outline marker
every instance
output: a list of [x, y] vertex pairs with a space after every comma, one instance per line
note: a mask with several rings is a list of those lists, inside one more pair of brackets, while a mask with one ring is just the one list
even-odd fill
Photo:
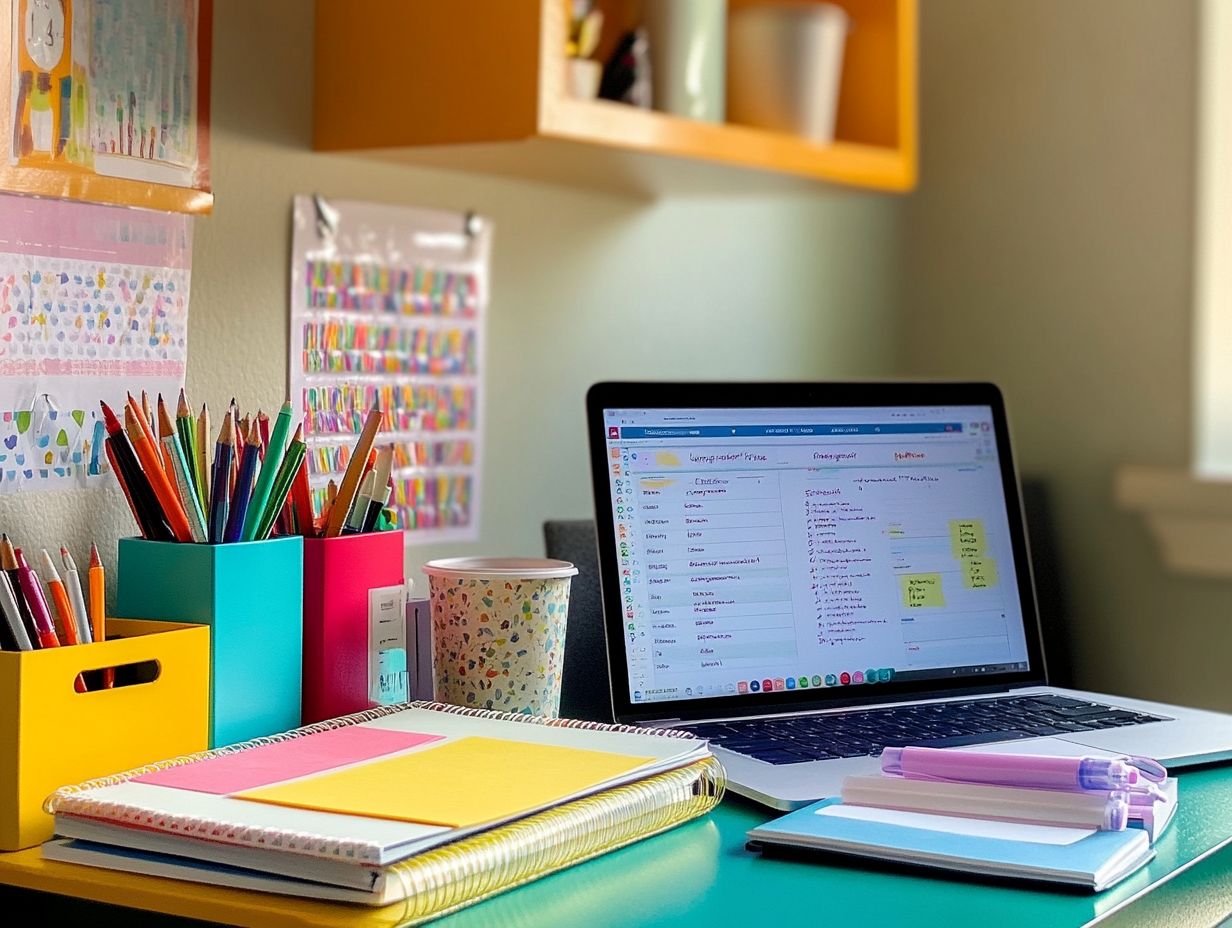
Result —
[[372, 501], [369, 507], [367, 516], [360, 531], [366, 533], [375, 530], [382, 511], [389, 506], [394, 489], [392, 482], [387, 484], [383, 494], [379, 493]]
[[389, 484], [392, 470], [393, 446], [388, 444], [378, 452], [375, 467], [375, 477], [372, 491], [368, 496], [365, 512], [359, 517], [359, 532], [372, 531], [381, 510], [387, 503], [392, 488]]
[[[64, 633], [65, 644], [72, 646], [82, 642], [78, 633], [78, 619], [73, 611], [68, 592], [56, 569], [55, 565], [47, 549], [42, 549], [42, 568], [45, 582], [50, 593]], [[83, 693], [87, 691], [84, 679], [79, 673], [74, 680], [75, 692]]]
[[358, 534], [363, 523], [367, 515], [368, 507], [376, 493], [376, 474], [374, 470], [368, 472], [364, 477], [359, 491], [344, 524], [342, 534]]
[[16, 555], [16, 550], [6, 533], [0, 533], [0, 567], [8, 578], [18, 609], [20, 619], [27, 633], [27, 637], [36, 647], [39, 640], [37, 628], [21, 588], [20, 581], [20, 572]]
[[60, 645], [42, 588], [38, 578], [27, 562], [21, 549], [15, 549], [20, 586], [37, 630], [39, 643], [42, 648], [58, 647]]
[[44, 582], [59, 620], [59, 628], [64, 644], [75, 645], [80, 642], [76, 617], [73, 612], [68, 593], [51, 557], [46, 548], [41, 550], [41, 569]]
[[3, 614], [4, 619], [18, 650], [27, 651], [34, 650], [34, 645], [30, 638], [24, 625], [19, 606], [7, 573], [0, 570], [0, 610]]

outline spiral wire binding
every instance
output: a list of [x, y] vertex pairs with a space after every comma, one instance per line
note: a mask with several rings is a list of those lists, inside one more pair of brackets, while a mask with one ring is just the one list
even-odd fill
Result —
[[463, 716], [554, 727], [670, 737], [688, 740], [699, 740], [690, 732], [564, 719], [550, 719], [522, 714], [463, 707], [425, 701], [377, 708], [281, 733], [142, 766], [122, 773], [59, 788], [44, 801], [44, 810], [50, 814], [63, 813], [151, 828], [173, 834], [292, 852], [323, 858], [338, 858], [364, 864], [379, 864], [379, 847], [367, 842], [338, 841], [309, 833], [284, 829], [260, 828], [185, 815], [154, 814], [137, 806], [78, 797], [84, 791], [121, 784], [137, 777], [173, 767], [232, 754], [309, 735], [368, 722], [411, 709], [422, 709]]
[[726, 784], [725, 771], [712, 756], [684, 767], [573, 802], [421, 854], [387, 868], [387, 879], [397, 876], [403, 893], [401, 913], [395, 926], [402, 928], [444, 915], [492, 896], [662, 832], [709, 812], [722, 799]]

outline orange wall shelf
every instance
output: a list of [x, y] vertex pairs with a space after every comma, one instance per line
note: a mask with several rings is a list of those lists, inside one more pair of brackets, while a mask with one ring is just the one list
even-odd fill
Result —
[[[607, 101], [581, 101], [566, 96], [564, 51], [570, 0], [316, 0], [315, 149], [353, 153], [377, 159], [651, 194], [761, 188], [808, 179], [888, 191], [908, 191], [915, 185], [917, 160], [917, 0], [834, 0], [853, 20], [846, 49], [835, 143], [821, 146], [791, 135], [731, 124], [709, 124]], [[634, 3], [606, 0], [605, 46], [635, 9]], [[732, 8], [759, 0], [729, 0]]]

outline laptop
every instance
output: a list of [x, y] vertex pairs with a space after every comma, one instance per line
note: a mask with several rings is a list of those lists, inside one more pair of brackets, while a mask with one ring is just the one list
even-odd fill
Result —
[[615, 719], [631, 725], [687, 729], [708, 739], [727, 769], [732, 791], [782, 810], [837, 794], [845, 776], [877, 772], [883, 747], [909, 744], [1018, 753], [1143, 755], [1173, 767], [1232, 758], [1232, 716], [1141, 700], [1049, 686], [1019, 493], [1002, 395], [988, 383], [753, 384], [749, 383], [599, 383], [587, 396], [604, 612]]

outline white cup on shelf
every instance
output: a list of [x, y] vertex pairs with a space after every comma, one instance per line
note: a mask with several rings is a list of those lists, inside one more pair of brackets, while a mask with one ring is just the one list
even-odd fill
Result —
[[723, 122], [725, 114], [726, 0], [644, 0], [643, 17], [649, 48], [653, 104], [655, 109], [690, 119], [712, 122]]
[[830, 144], [834, 137], [845, 44], [850, 23], [846, 12], [830, 3], [784, 2], [751, 5], [734, 11], [729, 25], [727, 86], [728, 118], [731, 122], [798, 135], [818, 144]]

